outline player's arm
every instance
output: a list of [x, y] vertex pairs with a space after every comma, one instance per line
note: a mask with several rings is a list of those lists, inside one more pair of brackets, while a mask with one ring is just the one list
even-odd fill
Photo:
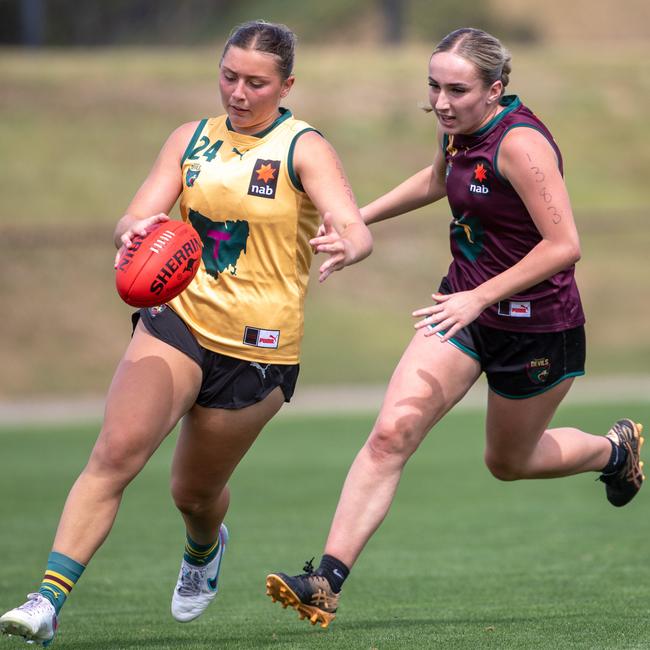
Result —
[[513, 266], [470, 291], [460, 292], [446, 295], [434, 294], [435, 305], [415, 311], [414, 316], [423, 318], [416, 324], [416, 328], [434, 325], [433, 329], [427, 329], [425, 335], [431, 335], [445, 330], [443, 341], [451, 338], [460, 329], [476, 319], [485, 308], [529, 288], [577, 262], [580, 257], [580, 245], [566, 186], [559, 170], [557, 158], [554, 151], [544, 136], [532, 128], [522, 127], [511, 130], [505, 137], [501, 145], [497, 162], [500, 173], [509, 181], [524, 203], [540, 234], [542, 239], [529, 253]]
[[514, 266], [477, 288], [486, 306], [520, 292], [571, 266], [580, 259], [580, 243], [566, 186], [559, 169], [556, 154], [545, 137], [535, 129], [522, 127], [511, 130], [504, 139], [500, 148], [497, 162], [500, 173], [509, 181], [524, 203], [542, 238], [532, 250]]
[[118, 221], [114, 233], [115, 244], [118, 249], [122, 246], [130, 247], [134, 236], [143, 236], [152, 224], [168, 220], [168, 214], [174, 205], [182, 189], [181, 160], [199, 122], [192, 122], [181, 125], [171, 134], [163, 146], [151, 170], [131, 201], [123, 217]]
[[442, 135], [439, 135], [437, 148], [433, 163], [415, 174], [382, 196], [360, 209], [365, 223], [370, 224], [406, 213], [434, 202], [446, 196], [445, 175], [445, 159], [442, 148]]
[[323, 218], [323, 223], [317, 236], [310, 241], [315, 252], [328, 254], [328, 258], [320, 267], [320, 281], [325, 280], [332, 272], [359, 261], [368, 256], [372, 250], [372, 237], [361, 216], [342, 165], [333, 147], [317, 132], [309, 132], [302, 135], [297, 141], [294, 153], [294, 168], [299, 177], [303, 187]]

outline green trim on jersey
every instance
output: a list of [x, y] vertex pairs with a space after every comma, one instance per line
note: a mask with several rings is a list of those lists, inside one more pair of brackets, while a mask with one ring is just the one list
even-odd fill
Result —
[[182, 167], [185, 161], [190, 154], [194, 147], [196, 143], [208, 120], [204, 117], [199, 123], [184, 153], [180, 162], [180, 166]]
[[484, 126], [477, 131], [470, 134], [468, 134], [474, 137], [482, 135], [492, 128], [493, 126], [511, 112], [521, 106], [521, 101], [517, 95], [509, 95], [501, 97], [499, 104], [507, 108], [496, 115]]
[[287, 160], [287, 167], [290, 180], [293, 185], [300, 193], [305, 191], [294, 169], [293, 160], [295, 145], [299, 137], [304, 134], [311, 131], [321, 134], [315, 128], [310, 127], [302, 130], [296, 134], [292, 140], [288, 151]]
[[[292, 112], [288, 109], [281, 107], [280, 106], [279, 111], [281, 114], [271, 125], [262, 131], [255, 134], [251, 134], [251, 137], [262, 138], [267, 135], [280, 124], [291, 117], [292, 117]], [[232, 125], [229, 116], [226, 120], [226, 128], [230, 131], [236, 132]]]
[[443, 133], [442, 149], [443, 153], [446, 153], [448, 144], [449, 144], [449, 135], [445, 133], [444, 135]]
[[500, 180], [505, 183], [510, 183], [501, 174], [498, 169], [498, 164], [497, 164], [500, 147], [504, 138], [509, 131], [515, 128], [530, 128], [538, 132], [549, 142], [548, 138], [544, 132], [538, 127], [533, 124], [521, 122], [523, 123], [516, 123], [508, 127], [501, 136], [495, 150], [492, 162], [492, 165], [495, 173]]

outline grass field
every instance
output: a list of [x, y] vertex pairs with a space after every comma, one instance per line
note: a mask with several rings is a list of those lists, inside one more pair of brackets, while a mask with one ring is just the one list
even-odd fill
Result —
[[[482, 464], [482, 411], [460, 410], [445, 418], [408, 465], [393, 510], [360, 559], [346, 585], [338, 617], [329, 630], [312, 627], [264, 596], [264, 575], [273, 570], [299, 572], [305, 559], [319, 556], [344, 475], [373, 420], [371, 416], [313, 416], [281, 415], [268, 427], [232, 478], [233, 498], [228, 521], [231, 533], [218, 599], [201, 619], [187, 625], [175, 624], [168, 613], [184, 532], [168, 495], [168, 471], [173, 439], [167, 441], [127, 491], [114, 531], [89, 567], [65, 608], [55, 648], [67, 649], [350, 648], [386, 650], [395, 648], [538, 649], [632, 650], [650, 647], [650, 566], [647, 549], [648, 494], [643, 492], [631, 505], [619, 511], [606, 504], [603, 487], [591, 474], [559, 480], [504, 484], [492, 479]], [[63, 498], [86, 458], [95, 437], [95, 426], [0, 429], [1, 458], [0, 551], [6, 564], [0, 577], [0, 611], [16, 605], [39, 582]], [[567, 405], [554, 421], [600, 432], [623, 413], [650, 424], [650, 402], [638, 404]], [[3, 639], [2, 648], [20, 647]]]

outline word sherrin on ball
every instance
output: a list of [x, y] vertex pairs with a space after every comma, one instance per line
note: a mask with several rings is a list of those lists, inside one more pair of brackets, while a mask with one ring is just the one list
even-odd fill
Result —
[[124, 302], [135, 307], [149, 307], [164, 304], [177, 296], [191, 283], [197, 272], [200, 265], [202, 249], [202, 242], [196, 230], [188, 223], [174, 220], [155, 224], [144, 237], [135, 237], [131, 248], [125, 249], [118, 261], [116, 269], [116, 286], [118, 293]]

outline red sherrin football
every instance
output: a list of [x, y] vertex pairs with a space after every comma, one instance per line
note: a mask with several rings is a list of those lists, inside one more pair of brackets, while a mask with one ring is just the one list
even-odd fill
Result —
[[190, 283], [198, 270], [201, 259], [202, 244], [199, 235], [191, 225], [181, 221], [168, 221], [157, 224], [143, 237], [134, 237], [132, 249], [125, 249], [118, 262], [116, 270], [116, 288], [121, 298], [128, 304], [135, 307], [146, 307], [155, 306], [168, 302], [182, 292]]

